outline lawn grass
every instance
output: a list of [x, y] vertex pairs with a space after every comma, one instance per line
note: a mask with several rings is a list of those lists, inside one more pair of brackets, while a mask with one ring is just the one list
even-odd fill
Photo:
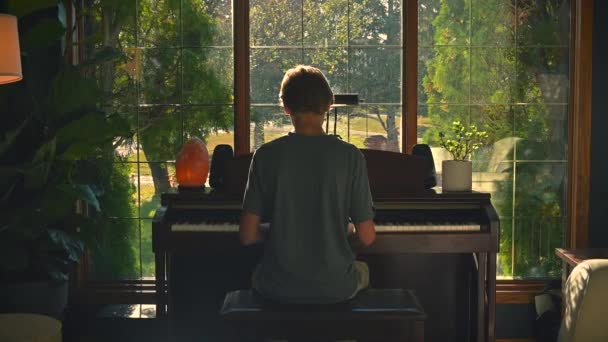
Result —
[[207, 137], [207, 148], [209, 152], [210, 156], [211, 156], [216, 146], [222, 144], [226, 144], [234, 147], [234, 132], [221, 132], [219, 133], [213, 133]]
[[142, 277], [152, 277], [155, 275], [155, 271], [154, 254], [152, 248], [152, 219], [140, 219], [141, 239], [141, 257]]

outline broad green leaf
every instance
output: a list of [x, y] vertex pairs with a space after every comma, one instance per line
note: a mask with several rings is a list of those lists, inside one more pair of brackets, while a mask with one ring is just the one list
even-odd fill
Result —
[[113, 137], [123, 137], [127, 138], [132, 137], [134, 133], [131, 129], [131, 125], [129, 121], [125, 116], [119, 115], [113, 115], [108, 118], [111, 129], [113, 133]]
[[80, 44], [88, 45], [87, 44], [93, 45], [102, 43], [104, 38], [103, 32], [95, 32], [88, 35], [83, 39], [76, 43], [71, 44], [75, 46], [76, 46]]
[[36, 152], [33, 158], [32, 163], [38, 163], [52, 161], [55, 155], [56, 147], [56, 138], [54, 138], [42, 145]]
[[62, 38], [65, 32], [65, 28], [59, 20], [55, 19], [45, 19], [38, 23], [26, 32], [22, 38], [22, 50], [27, 51], [40, 48], [44, 48], [56, 42]]
[[49, 97], [51, 101], [51, 106], [54, 114], [61, 118], [68, 114], [78, 111], [89, 110], [95, 110], [99, 97], [99, 93], [98, 88], [94, 81], [84, 78], [74, 67], [65, 67], [53, 80]]
[[75, 185], [75, 187], [78, 191], [79, 195], [79, 199], [80, 199], [86, 202], [90, 205], [94, 207], [98, 212], [101, 211], [100, 205], [97, 197], [92, 189], [89, 185], [83, 184], [77, 184], [79, 185]]
[[61, 159], [80, 159], [90, 155], [100, 147], [103, 143], [111, 141], [115, 136], [129, 136], [130, 134], [125, 120], [120, 118], [108, 118], [102, 113], [93, 112], [85, 115], [58, 130], [57, 134], [59, 155]]
[[51, 280], [60, 282], [67, 281], [70, 267], [70, 265], [65, 258], [53, 255], [46, 255], [42, 260], [42, 265]]
[[8, 0], [8, 12], [18, 17], [22, 17], [36, 11], [52, 7], [57, 5], [58, 0]]
[[60, 248], [60, 249], [76, 256], [78, 256], [84, 252], [84, 246], [82, 242], [69, 234], [63, 231], [54, 229], [49, 229], [48, 234], [51, 241], [55, 246]]
[[0, 155], [1, 155], [9, 149], [24, 128], [29, 122], [29, 118], [26, 118], [19, 126], [12, 130], [5, 132], [4, 136], [0, 142]]
[[47, 188], [41, 200], [41, 214], [46, 218], [48, 222], [55, 222], [56, 220], [60, 220], [73, 213], [75, 209], [75, 203], [78, 198], [77, 193], [73, 186], [66, 184], [60, 184], [58, 185], [54, 185]]
[[41, 146], [36, 152], [33, 158], [30, 166], [24, 169], [24, 188], [28, 190], [39, 188], [46, 184], [52, 164], [55, 158], [56, 148], [56, 139], [54, 138]]
[[58, 5], [58, 20], [62, 23], [63, 27], [68, 27], [67, 20], [66, 10], [65, 6], [63, 2], [60, 2]]
[[70, 145], [63, 151], [59, 154], [58, 158], [62, 160], [82, 160], [88, 156], [92, 156], [97, 149], [98, 151], [98, 146], [94, 144], [86, 142], [79, 142]]
[[32, 190], [37, 189], [45, 185], [48, 178], [50, 168], [50, 164], [39, 163], [24, 169], [24, 188], [27, 190]]
[[100, 205], [98, 200], [90, 186], [81, 184], [76, 185], [68, 184], [61, 184], [48, 187], [42, 197], [41, 211], [43, 216], [50, 222], [54, 222], [56, 220], [64, 220], [66, 216], [75, 214], [75, 204], [77, 200], [81, 200], [86, 201], [89, 205], [93, 206], [96, 210], [100, 211]]
[[127, 7], [130, 8], [134, 8], [135, 6], [135, 0], [105, 0], [102, 2], [102, 6], [107, 7], [115, 8], [121, 6]]
[[84, 68], [97, 65], [115, 60], [120, 58], [124, 58], [125, 54], [119, 50], [109, 47], [104, 47], [96, 53], [93, 57], [86, 60], [82, 63], [77, 66], [80, 68]]
[[21, 172], [19, 168], [13, 167], [0, 167], [0, 203], [3, 203], [9, 199], [16, 186], [18, 178]]
[[65, 148], [70, 144], [76, 142], [81, 142], [85, 141], [91, 143], [101, 140], [100, 137], [106, 137], [105, 131], [110, 127], [103, 113], [96, 113], [95, 112], [86, 114], [78, 119], [71, 122], [57, 131], [58, 148]]

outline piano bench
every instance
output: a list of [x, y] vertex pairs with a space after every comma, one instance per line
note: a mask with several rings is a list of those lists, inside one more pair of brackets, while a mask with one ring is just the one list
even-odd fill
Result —
[[355, 339], [359, 341], [409, 341], [422, 342], [424, 338], [424, 322], [426, 315], [412, 291], [401, 289], [368, 289], [359, 293], [355, 298], [342, 303], [323, 305], [299, 304], [281, 304], [264, 299], [253, 290], [240, 290], [231, 292], [226, 295], [221, 311], [223, 318], [233, 326], [239, 336], [239, 341], [254, 341], [268, 339], [286, 339], [290, 341], [332, 341], [342, 339]]

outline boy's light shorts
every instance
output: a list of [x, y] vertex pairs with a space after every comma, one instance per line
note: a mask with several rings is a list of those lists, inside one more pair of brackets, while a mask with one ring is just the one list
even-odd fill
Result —
[[364, 262], [355, 260], [354, 265], [357, 274], [358, 280], [356, 289], [354, 293], [350, 298], [354, 298], [360, 291], [365, 289], [369, 287], [369, 269], [368, 265]]

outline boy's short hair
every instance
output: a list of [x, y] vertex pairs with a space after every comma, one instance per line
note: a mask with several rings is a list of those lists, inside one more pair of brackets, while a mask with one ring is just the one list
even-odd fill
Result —
[[298, 65], [286, 71], [281, 84], [281, 89], [279, 95], [280, 101], [284, 107], [289, 108], [295, 114], [306, 112], [311, 112], [321, 114], [325, 112], [326, 108], [332, 104], [334, 100], [333, 93], [325, 76], [319, 69], [311, 66], [303, 65]]

